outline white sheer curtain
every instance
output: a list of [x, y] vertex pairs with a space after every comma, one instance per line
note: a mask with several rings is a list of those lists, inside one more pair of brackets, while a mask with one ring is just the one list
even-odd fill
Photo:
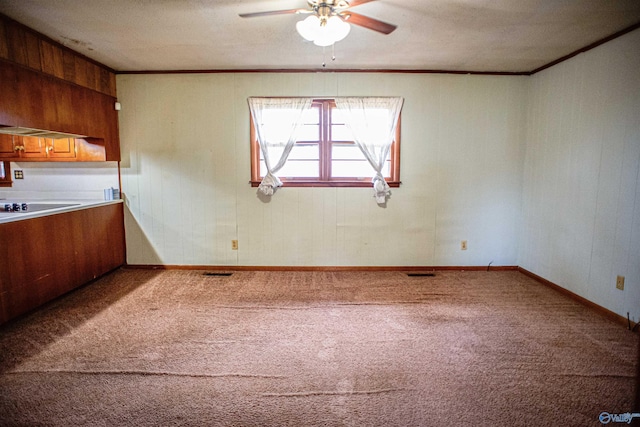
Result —
[[376, 202], [383, 205], [391, 193], [390, 189], [382, 174], [382, 170], [389, 155], [391, 145], [395, 137], [397, 121], [404, 101], [401, 97], [341, 97], [335, 99], [336, 105], [346, 116], [346, 124], [352, 131], [356, 143], [375, 171], [375, 175], [372, 180]]
[[[273, 195], [275, 188], [280, 187], [282, 183], [276, 174], [285, 164], [290, 153], [295, 143], [297, 130], [301, 124], [304, 112], [311, 107], [312, 98], [268, 98], [250, 97], [248, 100], [256, 131], [257, 137], [266, 167], [267, 173], [260, 184], [258, 190], [268, 196]], [[273, 166], [272, 161], [276, 162]]]

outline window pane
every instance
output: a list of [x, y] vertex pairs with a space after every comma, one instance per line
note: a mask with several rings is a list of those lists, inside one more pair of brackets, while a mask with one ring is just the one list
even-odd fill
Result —
[[[374, 173], [373, 168], [366, 159], [359, 147], [354, 144], [334, 144], [332, 146], [332, 177], [359, 178], [373, 177]], [[388, 159], [383, 168], [383, 176], [388, 177], [390, 173], [390, 159]]]
[[302, 123], [304, 124], [298, 129], [297, 141], [320, 141], [320, 106], [314, 106], [303, 113]]
[[[269, 135], [270, 142], [275, 142], [286, 143], [289, 136], [292, 114], [296, 111], [289, 109], [271, 109], [263, 111], [263, 118], [265, 135]], [[319, 119], [319, 115], [320, 109], [316, 107], [306, 110], [303, 114], [303, 124], [298, 130], [297, 140], [304, 141], [319, 141], [320, 130]]]
[[331, 119], [332, 123], [337, 124], [344, 124], [346, 120], [345, 119], [345, 114], [340, 110], [336, 108], [332, 108], [331, 111]]
[[[271, 162], [272, 165], [276, 165], [275, 164], [281, 157], [284, 150], [284, 147], [270, 147], [268, 150], [269, 154], [269, 158]], [[260, 150], [260, 157], [261, 161], [265, 159], [263, 155], [262, 150]]]
[[387, 160], [384, 165], [382, 169], [382, 174], [385, 178], [389, 178], [390, 176], [390, 169], [391, 161], [389, 160]]
[[4, 162], [0, 161], [0, 179], [4, 179], [5, 177], [5, 173]]
[[[365, 160], [345, 160], [335, 161], [332, 161], [332, 178], [373, 178], [375, 173], [373, 167]], [[386, 161], [382, 171], [383, 176], [386, 178], [390, 178], [390, 161]]]
[[[296, 144], [291, 151], [284, 167], [275, 174], [281, 177], [294, 177], [315, 178], [319, 177], [319, 144]], [[277, 150], [277, 157], [271, 154], [275, 151], [270, 150], [270, 157], [273, 166], [279, 159], [283, 150]], [[260, 172], [261, 178], [265, 176], [267, 171], [261, 154], [261, 163]]]
[[307, 110], [303, 113], [303, 123], [306, 124], [319, 124], [319, 120], [320, 108], [319, 106], [313, 106], [313, 107]]
[[296, 143], [292, 149], [288, 158], [288, 160], [310, 160], [308, 159], [319, 160], [319, 144], [308, 144]]
[[291, 126], [297, 111], [290, 109], [266, 109], [262, 114], [264, 133], [267, 137], [270, 143], [277, 143], [286, 144], [292, 129]]
[[316, 124], [317, 125], [305, 125], [301, 126], [298, 130], [298, 134], [296, 139], [299, 141], [319, 141], [320, 137], [320, 126]]
[[284, 167], [276, 174], [280, 177], [289, 178], [319, 178], [319, 161], [307, 160], [288, 160]]
[[332, 158], [335, 160], [350, 160], [355, 159], [362, 160], [366, 160], [362, 152], [359, 147], [354, 144], [337, 144], [333, 143], [332, 146]]
[[365, 160], [343, 160], [335, 161], [332, 161], [332, 178], [365, 178], [374, 176], [374, 171], [370, 164]]
[[[356, 114], [356, 128], [360, 129], [360, 136], [370, 141], [375, 141], [381, 138], [385, 138], [390, 128], [390, 119], [389, 110], [382, 108], [375, 109], [371, 108], [366, 110], [366, 114], [363, 115], [366, 117], [367, 128], [363, 130], [360, 114]], [[345, 119], [349, 116], [335, 107], [332, 111], [333, 125], [341, 125], [347, 122]], [[339, 126], [332, 126], [332, 132], [337, 132], [342, 136], [338, 137], [333, 136], [333, 140], [337, 140], [342, 141], [347, 140], [352, 141], [356, 139], [351, 136], [347, 138], [343, 138], [341, 132], [345, 132], [339, 129]]]
[[350, 129], [347, 125], [343, 124], [333, 124], [331, 128], [331, 137], [332, 141], [354, 141], [353, 135]]
[[[319, 144], [314, 144], [296, 143], [293, 147], [289, 155], [288, 160], [305, 159], [310, 159], [319, 160]], [[279, 147], [274, 148], [269, 148], [269, 156], [273, 164], [279, 160], [283, 152], [283, 148]], [[264, 157], [262, 151], [260, 151], [260, 161], [264, 160]]]

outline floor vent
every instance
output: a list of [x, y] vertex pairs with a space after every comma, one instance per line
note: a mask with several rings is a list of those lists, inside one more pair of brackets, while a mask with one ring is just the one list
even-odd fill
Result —
[[203, 273], [203, 276], [214, 277], [227, 277], [232, 275], [234, 273], [228, 272], [207, 272]]
[[435, 273], [407, 273], [407, 276], [412, 277], [434, 277], [435, 275]]

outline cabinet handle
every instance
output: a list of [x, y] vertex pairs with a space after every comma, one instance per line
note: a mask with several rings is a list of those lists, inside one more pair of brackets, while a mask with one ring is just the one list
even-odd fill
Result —
[[23, 151], [25, 150], [24, 146], [16, 146], [14, 150], [17, 151]]

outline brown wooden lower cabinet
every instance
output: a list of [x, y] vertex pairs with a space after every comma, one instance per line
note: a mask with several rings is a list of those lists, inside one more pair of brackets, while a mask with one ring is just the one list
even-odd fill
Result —
[[117, 203], [19, 221], [0, 224], [0, 324], [31, 310], [104, 274], [124, 264], [125, 260], [125, 251], [122, 203]]

